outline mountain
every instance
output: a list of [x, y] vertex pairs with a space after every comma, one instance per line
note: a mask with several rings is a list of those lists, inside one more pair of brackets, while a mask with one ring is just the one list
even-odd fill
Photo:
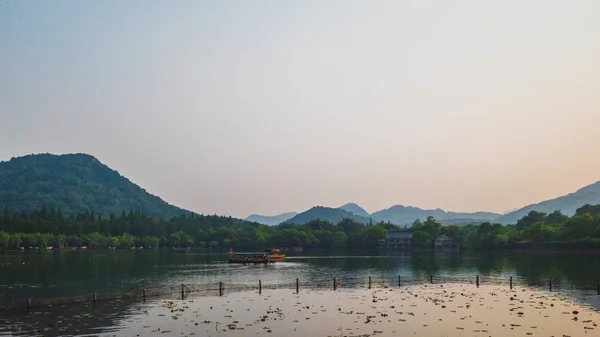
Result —
[[397, 225], [410, 225], [417, 219], [425, 220], [427, 217], [432, 216], [437, 220], [445, 224], [452, 224], [489, 221], [492, 221], [501, 215], [500, 214], [485, 212], [466, 213], [456, 212], [448, 212], [442, 209], [426, 210], [416, 207], [399, 205], [395, 205], [387, 209], [376, 212], [371, 215], [373, 221], [378, 222], [382, 221], [386, 222], [388, 221]]
[[170, 218], [174, 216], [178, 216], [187, 211], [169, 204], [158, 197], [151, 194], [88, 154], [68, 154], [64, 155], [38, 154], [15, 158], [8, 161], [0, 162], [0, 207], [7, 206], [9, 210], [13, 212], [22, 210], [29, 211], [41, 208], [44, 204], [54, 207], [60, 207], [64, 214], [89, 211], [105, 215], [112, 213], [120, 215], [122, 211], [131, 209], [140, 211], [154, 217]]
[[266, 216], [255, 214], [248, 216], [245, 220], [271, 226], [277, 225], [286, 221], [290, 219], [298, 214], [297, 212], [289, 212], [278, 215], [274, 216]]
[[370, 217], [370, 214], [364, 209], [355, 203], [348, 203], [338, 208], [347, 211], [361, 217], [368, 218]]
[[534, 210], [539, 212], [550, 213], [556, 210], [560, 210], [564, 214], [570, 216], [574, 214], [576, 209], [581, 207], [586, 204], [595, 205], [600, 203], [600, 181], [582, 188], [573, 193], [568, 194], [557, 198], [526, 206], [522, 208], [504, 215], [496, 219], [496, 222], [504, 224], [514, 224], [521, 218], [531, 211]]
[[368, 223], [370, 219], [363, 217], [359, 216], [340, 208], [333, 208], [318, 206], [316, 206], [308, 210], [297, 215], [286, 221], [286, 223], [305, 224], [311, 221], [316, 219], [325, 220], [330, 222], [336, 224], [345, 218], [353, 219], [355, 221], [363, 223]]

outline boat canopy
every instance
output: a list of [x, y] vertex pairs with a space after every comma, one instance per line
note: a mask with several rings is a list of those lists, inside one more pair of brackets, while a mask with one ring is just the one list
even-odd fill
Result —
[[242, 256], [264, 256], [265, 254], [266, 253], [262, 253], [250, 252], [246, 253], [240, 252], [242, 253], [234, 253], [231, 255]]

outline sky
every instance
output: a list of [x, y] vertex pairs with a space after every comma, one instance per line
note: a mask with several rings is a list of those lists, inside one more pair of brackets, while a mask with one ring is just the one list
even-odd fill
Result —
[[251, 0], [183, 1], [35, 1], [9, 0], [0, 2], [0, 161], [32, 153], [88, 153], [152, 193], [173, 204], [197, 212], [245, 217], [253, 213], [272, 215], [290, 211], [303, 211], [315, 205], [336, 207], [353, 201], [372, 212], [398, 204], [458, 211], [504, 211], [572, 192], [600, 178], [600, 0], [408, 1], [305, 0], [299, 1]]

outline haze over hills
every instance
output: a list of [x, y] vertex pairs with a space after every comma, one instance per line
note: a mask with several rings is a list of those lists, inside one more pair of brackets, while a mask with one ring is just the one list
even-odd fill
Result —
[[248, 216], [245, 220], [253, 222], [257, 222], [263, 224], [271, 226], [277, 225], [286, 221], [290, 219], [298, 214], [297, 212], [290, 212], [272, 216], [266, 216], [255, 214]]
[[495, 221], [502, 224], [515, 224], [518, 220], [531, 211], [534, 210], [539, 212], [550, 213], [556, 210], [560, 210], [564, 214], [570, 216], [574, 214], [577, 209], [586, 204], [595, 205], [600, 203], [600, 181], [582, 188], [573, 193], [553, 199], [540, 202], [540, 203], [529, 205], [517, 210], [498, 217]]
[[342, 209], [361, 217], [368, 218], [370, 217], [370, 215], [366, 210], [355, 203], [349, 203], [339, 207], [339, 209]]
[[361, 223], [367, 223], [371, 220], [368, 218], [362, 217], [340, 208], [333, 208], [320, 206], [316, 206], [306, 211], [301, 213], [286, 221], [286, 223], [304, 224], [316, 219], [325, 220], [335, 224], [346, 218], [348, 218]]
[[[135, 209], [154, 217], [170, 218], [189, 211], [174, 206], [151, 194], [99, 161], [93, 156], [85, 154], [71, 154], [63, 155], [39, 154], [15, 158], [0, 163], [0, 207], [7, 206], [11, 212], [24, 210], [28, 211], [41, 208], [44, 204], [55, 207], [60, 207], [64, 214], [89, 211], [105, 215], [112, 213], [119, 215], [123, 210]], [[560, 209], [565, 215], [573, 215], [577, 209], [586, 204], [600, 204], [600, 181], [567, 195], [527, 206], [504, 215], [488, 212], [463, 213], [446, 211], [442, 209], [427, 210], [416, 207], [397, 205], [371, 214], [355, 203], [349, 203], [337, 208], [317, 206], [301, 213], [289, 212], [274, 216], [250, 215], [246, 220], [273, 226], [285, 222], [290, 223], [303, 224], [315, 219], [325, 220], [335, 223], [347, 218], [363, 223], [384, 221], [403, 226], [412, 224], [416, 219], [424, 220], [431, 215], [444, 224], [456, 224], [477, 223], [487, 221], [505, 224], [513, 224], [532, 210], [548, 213]]]
[[112, 213], [119, 216], [122, 211], [131, 209], [140, 211], [150, 216], [169, 218], [180, 215], [188, 211], [169, 204], [158, 197], [151, 194], [88, 154], [68, 154], [62, 155], [38, 154], [15, 158], [8, 161], [0, 162], [0, 206], [7, 206], [11, 212], [39, 209], [44, 205], [55, 207], [60, 207], [64, 215], [77, 212], [93, 211], [97, 214], [108, 215]]
[[432, 216], [438, 220], [448, 224], [459, 223], [465, 223], [487, 221], [492, 221], [500, 215], [495, 213], [485, 212], [466, 213], [454, 212], [449, 212], [442, 209], [426, 210], [416, 207], [399, 205], [395, 205], [387, 209], [376, 212], [372, 214], [373, 220], [377, 222], [381, 221], [388, 222], [386, 221], [399, 225], [410, 225], [417, 219], [423, 220], [430, 216]]
[[[433, 216], [443, 224], [460, 224], [477, 223], [487, 221], [492, 221], [500, 215], [495, 213], [483, 212], [468, 213], [448, 212], [441, 209], [431, 210], [425, 210], [415, 207], [397, 205], [387, 209], [370, 214], [363, 208], [355, 203], [349, 203], [337, 208], [324, 207], [320, 206], [314, 207], [287, 220], [288, 223], [304, 224], [312, 220], [317, 219], [325, 220], [336, 223], [345, 218], [350, 218], [363, 223], [372, 222], [390, 222], [399, 225], [410, 225], [417, 219], [425, 220], [429, 216]], [[263, 224], [256, 215], [251, 218]], [[249, 216], [246, 220], [250, 220]]]
[[[402, 226], [409, 226], [417, 219], [425, 220], [430, 215], [445, 225], [454, 224], [462, 224], [486, 222], [486, 221], [504, 224], [515, 224], [521, 218], [533, 210], [540, 212], [549, 213], [559, 209], [563, 214], [571, 216], [575, 214], [575, 210], [587, 204], [594, 205], [600, 204], [600, 181], [582, 188], [573, 193], [553, 199], [530, 205], [502, 215], [490, 212], [456, 212], [446, 211], [442, 209], [426, 210], [417, 207], [398, 205], [370, 214], [361, 207], [354, 203], [344, 205], [337, 209], [333, 208], [313, 208], [287, 221], [301, 224], [317, 218], [322, 214], [333, 220], [337, 219], [345, 214], [362, 219], [361, 223], [371, 219], [375, 222], [389, 222]], [[323, 209], [327, 209], [327, 214], [324, 214]], [[326, 220], [324, 217], [319, 219]]]

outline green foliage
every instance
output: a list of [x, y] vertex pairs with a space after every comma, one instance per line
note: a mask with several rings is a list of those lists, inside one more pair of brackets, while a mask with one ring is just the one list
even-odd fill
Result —
[[544, 221], [546, 217], [546, 213], [543, 213], [535, 211], [530, 211], [529, 213], [522, 218], [517, 221], [516, 226], [517, 230], [522, 230], [531, 225], [538, 222], [544, 222]]
[[378, 240], [386, 238], [387, 231], [381, 224], [377, 224], [372, 226], [368, 226], [361, 230], [357, 232], [352, 233], [348, 238], [348, 244], [350, 247], [369, 248], [378, 248]]
[[569, 218], [568, 216], [561, 213], [561, 211], [557, 210], [547, 215], [544, 221], [545, 224], [564, 224]]
[[429, 216], [424, 223], [418, 219], [414, 222], [410, 230], [413, 231], [413, 237], [412, 242], [414, 246], [421, 247], [431, 247], [435, 239], [441, 234], [442, 230], [442, 225], [433, 218], [435, 217]]
[[369, 219], [355, 214], [346, 210], [339, 208], [333, 208], [317, 206], [297, 215], [286, 221], [286, 223], [305, 224], [310, 222], [314, 220], [319, 220], [326, 221], [333, 224], [337, 223], [345, 219], [350, 219], [358, 223], [364, 224], [369, 223]]
[[[67, 216], [60, 215], [60, 210], [45, 205], [28, 213], [23, 211], [16, 213], [4, 212], [2, 216], [3, 230], [0, 230], [0, 249], [8, 249], [58, 247], [76, 247], [87, 246], [91, 248], [116, 247], [125, 249], [142, 246], [146, 248], [171, 247], [196, 247], [214, 249], [261, 249], [274, 247], [372, 249], [378, 247], [379, 240], [385, 238], [389, 230], [399, 230], [397, 226], [387, 223], [365, 224], [346, 218], [336, 224], [316, 219], [302, 225], [287, 223], [276, 226], [268, 226], [229, 217], [185, 213], [167, 220], [157, 219], [135, 210], [122, 211], [120, 217], [112, 214], [106, 217], [87, 211]], [[525, 244], [547, 247], [574, 247], [579, 243], [585, 247], [595, 248], [600, 243], [600, 214], [579, 213], [567, 219], [559, 212], [553, 212], [547, 216], [543, 213], [530, 213], [519, 221], [520, 230], [515, 226], [507, 226], [485, 222], [478, 225], [472, 224], [464, 226], [443, 226], [431, 216], [423, 222], [417, 219], [409, 230], [413, 232], [413, 247], [431, 248], [434, 240], [442, 233], [459, 242], [462, 248], [478, 250], [507, 248]], [[538, 219], [535, 223], [530, 223], [532, 219]], [[594, 206], [585, 209], [593, 211]]]
[[[4, 207], [4, 217], [10, 212], [40, 210], [41, 217], [58, 218], [75, 213], [82, 213], [86, 211], [93, 211], [97, 214], [107, 216], [111, 213], [117, 214], [124, 209], [133, 209], [153, 217], [159, 217], [170, 218], [186, 211], [168, 204], [159, 198], [150, 194], [121, 175], [103, 164], [92, 156], [84, 154], [53, 155], [49, 154], [40, 154], [14, 158], [7, 162], [0, 162], [0, 207]], [[56, 207], [59, 211], [52, 211], [48, 208], [44, 209], [45, 205]], [[4, 226], [3, 219], [0, 223], [0, 231]]]
[[600, 214], [600, 205], [591, 205], [587, 204], [581, 207], [576, 210], [576, 215], [590, 214], [592, 216], [596, 216], [594, 215]]

